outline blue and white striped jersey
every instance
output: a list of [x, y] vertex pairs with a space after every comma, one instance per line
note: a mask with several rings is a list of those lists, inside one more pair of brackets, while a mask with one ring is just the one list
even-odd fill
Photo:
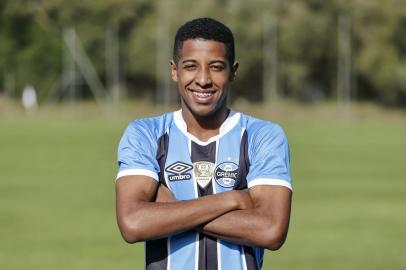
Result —
[[[129, 175], [142, 175], [149, 176], [169, 188], [178, 200], [190, 200], [203, 196], [236, 189], [244, 189], [260, 185], [279, 185], [291, 188], [291, 183], [289, 157], [289, 146], [283, 130], [276, 124], [232, 111], [220, 128], [219, 134], [204, 142], [187, 132], [187, 127], [180, 110], [157, 117], [137, 120], [129, 124], [120, 142], [118, 152], [118, 162], [119, 170], [117, 178]], [[198, 270], [217, 269], [249, 270], [254, 269], [261, 269], [264, 251], [262, 247], [244, 246], [211, 237], [193, 230], [161, 239], [145, 242], [145, 253], [146, 269], [163, 270], [177, 270], [194, 269]]]

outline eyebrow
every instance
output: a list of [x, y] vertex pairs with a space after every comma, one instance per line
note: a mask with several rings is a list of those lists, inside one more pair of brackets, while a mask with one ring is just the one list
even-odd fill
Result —
[[183, 64], [190, 63], [195, 63], [198, 61], [190, 59], [185, 59], [187, 60], [183, 60], [181, 63]]
[[[209, 62], [209, 64], [213, 64], [217, 63], [220, 64], [227, 65], [226, 61], [220, 60], [213, 60]], [[181, 62], [182, 64], [193, 63], [197, 63], [197, 61], [192, 59], [188, 59], [184, 60]]]
[[212, 60], [214, 61], [210, 61], [209, 64], [213, 64], [217, 63], [225, 65], [227, 65], [227, 62], [222, 60]]

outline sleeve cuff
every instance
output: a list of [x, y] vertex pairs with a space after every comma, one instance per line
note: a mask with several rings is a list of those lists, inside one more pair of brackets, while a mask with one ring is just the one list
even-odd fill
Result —
[[250, 188], [254, 186], [263, 185], [272, 185], [283, 186], [288, 188], [293, 191], [291, 183], [289, 181], [281, 179], [263, 178], [257, 178], [259, 179], [255, 179], [248, 182], [248, 188]]
[[116, 178], [116, 181], [120, 178], [124, 176], [139, 175], [151, 177], [157, 181], [159, 181], [159, 178], [157, 173], [153, 171], [145, 169], [126, 169], [119, 172]]

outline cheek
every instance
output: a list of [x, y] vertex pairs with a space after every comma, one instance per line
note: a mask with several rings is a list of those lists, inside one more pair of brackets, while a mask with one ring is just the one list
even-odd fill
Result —
[[228, 85], [230, 81], [228, 77], [223, 74], [219, 74], [212, 77], [213, 78], [213, 82], [217, 85], [223, 88], [227, 86]]
[[193, 75], [188, 73], [182, 73], [178, 75], [178, 84], [182, 86], [186, 86], [190, 84], [192, 81], [193, 83]]

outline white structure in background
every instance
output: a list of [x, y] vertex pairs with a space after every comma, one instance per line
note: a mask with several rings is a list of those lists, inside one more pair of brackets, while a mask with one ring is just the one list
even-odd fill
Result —
[[22, 95], [22, 104], [27, 111], [31, 111], [37, 108], [38, 107], [37, 98], [37, 94], [35, 88], [31, 85], [26, 85], [23, 90]]

